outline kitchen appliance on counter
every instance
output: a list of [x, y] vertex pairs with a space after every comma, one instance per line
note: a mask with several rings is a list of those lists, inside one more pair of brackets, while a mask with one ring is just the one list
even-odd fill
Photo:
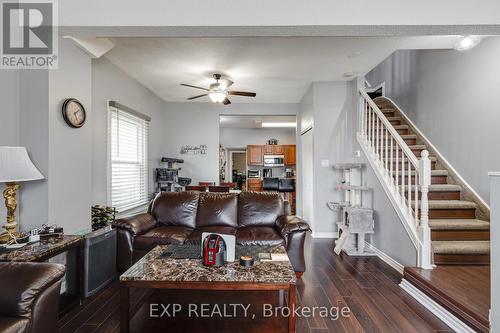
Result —
[[270, 168], [264, 168], [263, 171], [263, 177], [266, 178], [272, 177], [272, 169]]
[[286, 178], [292, 178], [294, 177], [292, 168], [286, 168], [285, 170]]
[[284, 155], [264, 155], [264, 166], [267, 167], [283, 167], [284, 165]]
[[261, 178], [261, 171], [259, 170], [248, 170], [247, 178]]

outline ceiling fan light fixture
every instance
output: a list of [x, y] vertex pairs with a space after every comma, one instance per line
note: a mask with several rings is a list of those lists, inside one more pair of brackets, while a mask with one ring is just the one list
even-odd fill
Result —
[[217, 91], [213, 92], [210, 92], [208, 96], [213, 101], [211, 102], [218, 103], [222, 103], [226, 98], [226, 93], [222, 91]]

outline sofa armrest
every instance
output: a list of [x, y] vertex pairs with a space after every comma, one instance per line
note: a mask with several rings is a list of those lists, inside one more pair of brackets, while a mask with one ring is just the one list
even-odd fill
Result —
[[303, 232], [310, 231], [310, 227], [305, 221], [298, 217], [294, 216], [280, 216], [276, 221], [276, 227], [282, 236], [285, 237], [292, 233], [297, 232]]
[[127, 230], [130, 233], [134, 236], [143, 234], [150, 230], [156, 226], [156, 221], [152, 214], [147, 213], [143, 213], [127, 218], [118, 219], [113, 222], [113, 226]]
[[[47, 263], [34, 263], [2, 262], [0, 265], [0, 285], [3, 286], [2, 291], [2, 300], [0, 303], [0, 313], [2, 316], [19, 317], [34, 319], [35, 315], [41, 312], [51, 312], [50, 309], [54, 307], [54, 304], [43, 306], [44, 301], [47, 297], [54, 298], [46, 295], [57, 295], [56, 301], [58, 302], [59, 296], [60, 284], [65, 272], [65, 266], [59, 264]], [[48, 320], [57, 322], [57, 303]]]

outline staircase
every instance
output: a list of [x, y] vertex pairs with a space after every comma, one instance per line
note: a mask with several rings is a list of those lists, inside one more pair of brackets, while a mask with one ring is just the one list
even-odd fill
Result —
[[389, 99], [381, 96], [373, 100], [360, 88], [358, 141], [369, 162], [413, 243], [418, 253], [417, 267], [405, 267], [403, 279], [400, 286], [448, 325], [454, 332], [489, 332], [490, 286], [490, 211], [489, 207], [454, 169], [402, 111]]
[[[380, 110], [401, 137], [411, 151], [419, 159], [423, 150], [430, 151], [429, 157], [431, 168], [431, 179], [428, 188], [428, 224], [430, 228], [433, 263], [437, 265], [450, 265], [489, 264], [490, 256], [490, 234], [489, 211], [481, 201], [468, 194], [461, 182], [453, 177], [453, 171], [434, 154], [434, 148], [428, 146], [425, 138], [407, 119], [391, 101], [383, 97], [378, 97], [374, 101]], [[404, 191], [406, 198], [410, 198], [410, 193], [417, 193], [420, 199], [422, 194], [417, 185], [407, 186], [404, 190], [400, 184], [400, 190]], [[412, 207], [414, 210], [416, 201], [412, 201]], [[409, 162], [400, 162], [397, 163], [408, 165]], [[411, 178], [411, 183], [415, 185], [415, 179]], [[404, 176], [398, 175], [400, 182]], [[416, 170], [410, 176], [415, 177]]]

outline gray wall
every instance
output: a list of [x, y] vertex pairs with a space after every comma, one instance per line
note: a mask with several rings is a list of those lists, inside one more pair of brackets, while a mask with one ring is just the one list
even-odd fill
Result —
[[[351, 138], [353, 134], [349, 119], [352, 110], [350, 82], [314, 82], [313, 86], [314, 94], [314, 130], [313, 134], [314, 156], [314, 219], [315, 233], [330, 232], [336, 232], [337, 228], [335, 224], [339, 219], [325, 204], [329, 201], [340, 201], [343, 194], [333, 188], [339, 181], [339, 176], [332, 168], [333, 164], [343, 162], [351, 156]], [[329, 166], [324, 168], [321, 164], [321, 160], [329, 160]]]
[[462, 52], [451, 50], [413, 51], [397, 52], [365, 76], [373, 86], [385, 81], [387, 88], [387, 96], [394, 100], [459, 173], [486, 202], [490, 202], [489, 193], [488, 170], [500, 169], [500, 155], [492, 150], [493, 139], [498, 137], [498, 126], [500, 119], [497, 97], [500, 86], [500, 63], [497, 58], [500, 53], [500, 37], [484, 39], [475, 49]]
[[279, 140], [279, 144], [295, 144], [296, 136], [296, 131], [294, 128], [276, 129], [265, 128], [261, 129], [233, 128], [220, 128], [220, 142], [224, 148], [246, 148], [246, 146], [254, 144], [259, 145], [264, 145], [268, 139], [273, 138]]
[[[91, 96], [91, 58], [67, 39], [61, 39], [59, 45], [59, 69], [49, 71], [49, 110], [48, 114], [49, 126], [48, 157], [49, 165], [48, 188], [49, 198], [48, 203], [49, 213], [48, 222], [63, 226], [68, 233], [89, 231], [91, 216], [91, 172], [92, 150], [92, 128], [93, 112]], [[86, 109], [87, 113], [86, 125], [78, 129], [70, 128], [65, 122], [60, 111], [64, 100], [70, 97], [78, 99]]]
[[[19, 86], [20, 74], [18, 70], [1, 70], [0, 81], [0, 101], [2, 101], [2, 108], [0, 112], [0, 146], [17, 146], [19, 143]], [[6, 215], [6, 210], [4, 205], [0, 203], [0, 220], [1, 222]], [[0, 189], [3, 193], [4, 186], [2, 183]]]
[[[297, 105], [276, 103], [264, 104], [257, 103], [222, 105], [212, 103], [196, 102], [191, 103], [177, 102], [165, 102], [166, 117], [165, 128], [167, 137], [166, 154], [170, 157], [182, 158], [185, 162], [182, 167], [181, 176], [192, 178], [192, 184], [196, 184], [200, 181], [206, 181], [219, 182], [219, 115], [224, 114], [242, 115], [249, 114], [270, 114], [293, 115], [297, 114]], [[182, 145], [200, 145], [207, 145], [207, 155], [180, 155]]]
[[[303, 172], [302, 164], [298, 164], [300, 176], [298, 180], [299, 193], [303, 191], [303, 195], [312, 196], [314, 216], [312, 223], [313, 235], [321, 237], [331, 235], [337, 231], [335, 222], [340, 220], [340, 214], [330, 211], [326, 205], [326, 201], [337, 201], [342, 200], [341, 193], [334, 190], [334, 186], [339, 180], [341, 176], [338, 172], [332, 170], [331, 165], [335, 163], [360, 162], [368, 164], [363, 174], [365, 186], [370, 186], [373, 190], [364, 194], [363, 203], [365, 207], [374, 208], [375, 232], [370, 242], [376, 247], [404, 265], [415, 266], [417, 258], [417, 252], [375, 174], [364, 155], [356, 158], [354, 152], [361, 149], [356, 139], [357, 125], [357, 88], [359, 83], [355, 80], [351, 82], [315, 82], [303, 98], [299, 106], [298, 121], [304, 129], [313, 122], [313, 176], [313, 186], [312, 193], [306, 193], [307, 184], [303, 183], [303, 177], [308, 177]], [[298, 148], [302, 163], [308, 163], [303, 157], [311, 155], [302, 148], [302, 137], [298, 136]], [[330, 164], [329, 168], [321, 167], [321, 160], [328, 160]], [[298, 214], [302, 215], [302, 201], [298, 199], [300, 209]]]
[[159, 166], [161, 157], [165, 156], [167, 152], [165, 148], [167, 144], [166, 134], [169, 130], [169, 125], [166, 121], [165, 102], [148, 89], [110, 62], [106, 57], [98, 59], [92, 60], [92, 90], [93, 120], [89, 127], [92, 127], [92, 142], [93, 146], [92, 161], [92, 204], [108, 204], [107, 192], [108, 180], [107, 176], [108, 154], [108, 140], [107, 135], [108, 125], [107, 100], [114, 100], [135, 110], [151, 117], [149, 132], [149, 149], [148, 153], [149, 173], [149, 190], [151, 194], [154, 190], [154, 169]]
[[23, 70], [20, 74], [19, 113], [19, 146], [25, 146], [34, 164], [46, 178], [45, 180], [24, 183], [21, 188], [20, 193], [18, 223], [20, 223], [21, 228], [27, 229], [47, 223], [49, 219], [48, 197], [49, 168], [49, 91], [48, 71], [42, 70], [33, 70], [27, 71]]

